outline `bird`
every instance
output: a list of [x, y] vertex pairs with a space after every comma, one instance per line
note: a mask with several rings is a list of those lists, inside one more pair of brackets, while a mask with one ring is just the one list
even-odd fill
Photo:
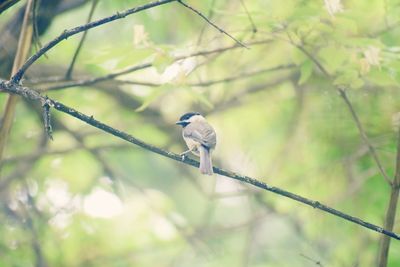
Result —
[[213, 175], [213, 169], [211, 156], [212, 150], [214, 150], [216, 146], [216, 133], [213, 128], [199, 112], [189, 112], [182, 115], [179, 120], [175, 124], [182, 126], [182, 135], [186, 145], [190, 149], [180, 154], [184, 160], [185, 155], [190, 152], [195, 155], [200, 157], [200, 165], [199, 167], [200, 173], [207, 175]]

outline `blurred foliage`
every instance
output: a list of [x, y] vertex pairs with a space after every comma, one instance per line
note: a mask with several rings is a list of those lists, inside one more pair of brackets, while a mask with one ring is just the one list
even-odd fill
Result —
[[[102, 76], [145, 63], [153, 66], [87, 86], [46, 91], [49, 96], [147, 142], [178, 153], [185, 149], [180, 130], [174, 123], [185, 111], [196, 110], [205, 114], [218, 133], [218, 145], [213, 157], [216, 165], [248, 175], [326, 204], [375, 224], [383, 225], [390, 192], [337, 89], [344, 88], [388, 174], [393, 177], [395, 171], [396, 137], [400, 106], [400, 70], [399, 23], [400, 1], [327, 0], [323, 1], [222, 0], [186, 1], [229, 33], [249, 45], [250, 49], [234, 48], [176, 61], [177, 57], [236, 45], [233, 40], [220, 33], [195, 14], [177, 3], [160, 6], [90, 30], [74, 69], [73, 80]], [[63, 114], [53, 111], [54, 141], [46, 141], [39, 109], [22, 100], [18, 103], [17, 112], [2, 165], [0, 181], [0, 266], [284, 266], [333, 266], [375, 266], [380, 238], [379, 234], [284, 198], [218, 176], [204, 177], [195, 169], [171, 161], [119, 140]], [[32, 67], [25, 82], [34, 88], [45, 88], [55, 84], [44, 81], [58, 76], [60, 85], [81, 37], [77, 34], [53, 48]], [[90, 2], [76, 9], [58, 15], [40, 41], [45, 44], [64, 30], [85, 23], [90, 7]], [[98, 19], [148, 2], [125, 0], [121, 1], [100, 1], [94, 15]], [[400, 266], [400, 242], [392, 241], [389, 256], [389, 266]], [[5, 25], [21, 5], [16, 5], [0, 15], [0, 24]], [[7, 95], [1, 94], [0, 100], [2, 111]], [[400, 232], [400, 226], [396, 220], [394, 232]], [[326, 70], [326, 76], [316, 62]]]

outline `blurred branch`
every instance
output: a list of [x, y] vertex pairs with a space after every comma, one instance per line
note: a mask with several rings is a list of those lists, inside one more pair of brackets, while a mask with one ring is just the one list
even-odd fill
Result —
[[[27, 227], [31, 233], [32, 237], [31, 245], [35, 256], [35, 267], [47, 267], [48, 265], [45, 258], [43, 254], [43, 250], [40, 242], [37, 230], [35, 226], [33, 218], [28, 209], [25, 210], [26, 216], [25, 218]], [[34, 202], [34, 201], [30, 195], [27, 191], [27, 196], [28, 202], [32, 207], [35, 211], [38, 211]], [[22, 203], [23, 205], [26, 203]], [[28, 191], [28, 189], [25, 190]]]
[[3, 0], [1, 1], [0, 2], [0, 14], [15, 4], [21, 0]]
[[322, 267], [323, 267], [323, 266], [320, 261], [318, 261], [310, 257], [303, 254], [301, 254], [299, 255], [306, 259], [312, 262], [316, 265]]
[[[204, 24], [201, 30], [200, 29], [200, 33], [197, 41], [197, 45], [199, 45], [201, 42], [206, 28], [207, 24]], [[209, 13], [208, 14], [208, 18], [210, 19], [212, 18], [214, 14], [213, 10], [216, 2], [216, 0], [212, 0], [212, 1], [210, 5]]]
[[[109, 80], [113, 79], [120, 76], [140, 70], [149, 68], [153, 66], [153, 62], [150, 62], [132, 66], [125, 69], [102, 76], [97, 77], [71, 81], [66, 82], [46, 87], [41, 91], [48, 90], [53, 90], [62, 89], [79, 86], [83, 86], [90, 85]], [[192, 57], [202, 56], [206, 56], [211, 54], [220, 53], [232, 50], [241, 47], [236, 44], [234, 45], [209, 50], [205, 50], [187, 54], [188, 55], [177, 56], [172, 60], [177, 61], [184, 59]], [[52, 77], [45, 80], [30, 80], [29, 82], [33, 84], [48, 82], [61, 82], [66, 79], [62, 79], [59, 77]], [[249, 45], [261, 45], [266, 44], [271, 42], [271, 39], [265, 39], [263, 40], [255, 41], [248, 44]], [[142, 85], [152, 86], [156, 86], [158, 84], [152, 83], [146, 83], [144, 81]]]
[[[331, 214], [366, 228], [399, 240], [400, 240], [400, 235], [397, 234], [391, 231], [362, 220], [359, 218], [349, 215], [325, 205], [317, 201], [306, 198], [277, 187], [272, 186], [248, 176], [238, 174], [231, 171], [222, 169], [217, 167], [213, 167], [214, 172], [223, 176], [237, 180], [254, 186], [259, 188], [285, 197]], [[52, 107], [59, 111], [67, 114], [90, 125], [110, 134], [114, 136], [141, 147], [144, 149], [182, 163], [196, 167], [199, 167], [199, 162], [188, 158], [188, 157], [183, 158], [178, 154], [168, 151], [142, 141], [136, 138], [131, 135], [116, 129], [97, 120], [92, 116], [88, 116], [80, 112], [57, 101], [47, 98], [50, 102]], [[34, 101], [38, 101], [42, 102], [46, 99], [36, 91], [27, 87], [23, 87], [17, 84], [0, 79], [0, 89], [12, 94], [17, 94]], [[400, 179], [400, 157], [398, 160], [399, 168], [397, 177]], [[398, 184], [395, 188], [399, 188]]]
[[[16, 54], [18, 39], [22, 24], [26, 5], [22, 5], [2, 26], [0, 30], [0, 77], [9, 77], [12, 67], [13, 60]], [[53, 20], [61, 13], [77, 7], [89, 0], [34, 0], [36, 8], [34, 8], [33, 21], [34, 19], [36, 27], [34, 27], [37, 37], [43, 35], [50, 26]], [[39, 38], [35, 38], [37, 42]]]
[[210, 111], [206, 113], [209, 114], [214, 114], [223, 111], [232, 107], [237, 107], [239, 103], [241, 103], [242, 102], [244, 97], [250, 94], [256, 93], [261, 91], [268, 90], [272, 89], [279, 85], [288, 81], [292, 80], [295, 75], [296, 74], [290, 74], [286, 76], [284, 76], [273, 81], [269, 81], [265, 83], [259, 84], [254, 85], [239, 91], [227, 100], [220, 103], [213, 109]]
[[392, 25], [386, 25], [386, 27], [373, 33], [372, 35], [371, 33], [371, 37], [376, 38], [380, 36], [381, 35], [386, 34], [386, 33], [398, 28], [400, 25], [400, 21], [395, 21], [397, 22], [390, 24]]
[[[336, 90], [337, 90], [344, 101], [349, 110], [363, 140], [367, 145], [372, 156], [377, 166], [386, 182], [390, 185], [393, 183], [386, 173], [382, 165], [374, 147], [369, 140], [365, 130], [361, 123], [360, 119], [355, 111], [353, 106], [348, 98], [344, 88], [339, 87], [335, 86]], [[293, 41], [289, 33], [287, 33], [288, 38], [290, 43], [296, 47], [301, 51], [314, 62], [314, 63], [323, 74], [328, 78], [332, 78], [328, 71], [324, 67], [302, 44], [298, 44]]]
[[297, 82], [292, 79], [291, 78], [293, 89], [295, 92], [296, 100], [295, 105], [287, 122], [287, 127], [284, 134], [283, 141], [282, 145], [276, 153], [274, 157], [274, 161], [270, 163], [267, 168], [268, 176], [274, 176], [276, 170], [280, 170], [283, 169], [282, 165], [288, 163], [288, 158], [293, 150], [293, 142], [297, 133], [299, 126], [301, 122], [301, 116], [303, 115], [305, 94], [303, 87], [297, 85]]
[[[77, 58], [79, 54], [87, 35], [88, 31], [89, 30], [85, 30], [77, 47], [77, 49], [76, 49], [71, 62], [65, 75], [65, 77], [67, 80], [71, 79], [72, 75], [72, 72]], [[92, 5], [88, 16], [87, 23], [89, 23], [92, 19], [94, 12], [95, 9], [98, 3], [98, 0], [92, 0]]]
[[257, 32], [257, 28], [251, 15], [247, 8], [246, 4], [245, 4], [244, 0], [240, 0], [240, 2], [242, 6], [245, 11], [250, 23], [252, 28], [252, 32], [255, 33]]
[[[3, 159], [0, 163], [0, 167], [1, 166], [18, 162], [27, 161], [32, 161], [39, 157], [51, 155], [61, 155], [78, 150], [83, 149], [81, 146], [74, 146], [67, 148], [63, 149], [47, 150], [46, 149], [42, 151], [40, 150], [29, 154], [21, 155], [13, 157]], [[99, 151], [111, 149], [127, 149], [126, 145], [124, 144], [106, 144], [104, 145], [97, 146], [91, 147], [86, 147], [86, 149], [94, 150]]]
[[71, 10], [75, 8], [79, 7], [87, 2], [91, 1], [89, 0], [63, 0], [57, 7], [56, 12], [59, 13], [63, 13], [63, 12]]
[[[397, 130], [399, 131], [396, 161], [396, 170], [393, 182], [387, 175], [382, 165], [374, 147], [369, 140], [367, 135], [361, 123], [359, 118], [346, 94], [345, 89], [335, 86], [348, 108], [363, 140], [366, 144], [373, 158], [386, 182], [391, 186], [391, 193], [388, 208], [386, 214], [384, 225], [385, 229], [389, 231], [393, 230], [394, 223], [397, 209], [397, 205], [400, 189], [400, 128]], [[378, 267], [387, 267], [388, 255], [390, 244], [390, 238], [383, 236], [381, 240], [381, 243], [378, 261]], [[325, 69], [313, 55], [306, 50], [302, 45], [297, 45], [290, 39], [290, 35], [288, 34], [291, 43], [297, 47], [314, 62], [327, 78], [331, 78], [330, 74]]]
[[[211, 86], [216, 84], [232, 82], [239, 80], [245, 79], [261, 74], [274, 71], [290, 69], [294, 67], [296, 65], [291, 64], [289, 65], [282, 65], [274, 67], [265, 68], [258, 70], [247, 72], [241, 73], [234, 76], [227, 77], [222, 79], [205, 81], [201, 82], [193, 83], [187, 83], [186, 85], [194, 87], [206, 87]], [[156, 86], [161, 86], [162, 84], [153, 83], [149, 82], [137, 81], [121, 80], [117, 80], [115, 81], [120, 82], [124, 84], [129, 84], [140, 85], [158, 87]]]
[[65, 31], [54, 39], [45, 45], [25, 62], [13, 76], [11, 79], [14, 83], [18, 83], [23, 76], [26, 70], [44, 54], [59, 43], [67, 38], [76, 34], [99, 26], [125, 17], [151, 8], [172, 2], [178, 1], [179, 3], [193, 11], [203, 18], [209, 23], [223, 33], [235, 40], [239, 45], [248, 48], [243, 44], [237, 40], [228, 33], [214, 24], [198, 11], [179, 0], [161, 0], [154, 2], [150, 3], [120, 12], [108, 17], [97, 20]]
[[[22, 161], [18, 161], [19, 164], [17, 166], [14, 171], [7, 176], [0, 180], [0, 192], [4, 191], [9, 185], [11, 182], [17, 178], [21, 178], [26, 177], [27, 173], [31, 170], [36, 162], [41, 156], [45, 150], [49, 139], [47, 138], [45, 134], [41, 136], [40, 136], [37, 147], [34, 153], [36, 156], [31, 158], [30, 160]], [[1, 161], [1, 165], [0, 166], [3, 166], [3, 161]]]
[[[384, 224], [386, 229], [393, 230], [396, 214], [397, 208], [397, 204], [399, 199], [400, 183], [400, 126], [398, 129], [397, 151], [396, 160], [396, 165], [395, 176], [392, 184], [391, 185], [391, 193], [389, 203], [387, 210]], [[381, 242], [378, 264], [379, 267], [386, 267], [388, 260], [388, 255], [391, 239], [382, 237]]]
[[[33, 31], [31, 23], [31, 16], [33, 5], [34, 0], [29, 0], [26, 5], [25, 10], [24, 16], [19, 37], [17, 51], [14, 60], [11, 75], [15, 74], [27, 57], [31, 46], [32, 35]], [[5, 110], [2, 119], [0, 129], [0, 161], [2, 160], [8, 137], [13, 122], [15, 111], [16, 106], [18, 99], [18, 95], [9, 95], [7, 99]]]
[[288, 65], [282, 65], [274, 67], [264, 68], [262, 69], [249, 72], [246, 72], [238, 74], [238, 75], [225, 78], [216, 80], [205, 81], [203, 82], [187, 84], [190, 86], [201, 87], [205, 87], [216, 84], [230, 82], [238, 80], [244, 79], [261, 74], [274, 71], [280, 70], [284, 70], [293, 68], [296, 65], [290, 64]]
[[215, 28], [222, 33], [226, 35], [233, 40], [238, 44], [243, 47], [249, 49], [249, 47], [248, 47], [240, 41], [224, 30], [212, 22], [204, 15], [200, 12], [191, 6], [185, 3], [181, 0], [177, 0], [181, 5], [187, 8], [198, 15], [202, 18], [209, 24]]
[[76, 34], [101, 25], [120, 19], [124, 18], [129, 15], [136, 13], [158, 6], [172, 2], [177, 0], [161, 0], [154, 2], [150, 3], [120, 12], [108, 17], [103, 18], [90, 23], [85, 24], [65, 31], [54, 39], [46, 44], [37, 52], [28, 59], [19, 69], [13, 76], [11, 79], [14, 83], [19, 83], [24, 74], [26, 70], [44, 54], [59, 43], [67, 38]]
[[340, 88], [337, 88], [338, 92], [339, 91], [340, 95], [346, 104], [350, 112], [362, 138], [364, 142], [368, 147], [371, 154], [379, 169], [379, 170], [384, 178], [388, 184], [392, 186], [392, 182], [391, 180], [386, 173], [382, 165], [374, 147], [369, 140], [369, 139], [361, 123], [359, 118], [356, 113], [353, 106], [348, 98], [346, 93], [344, 89]]

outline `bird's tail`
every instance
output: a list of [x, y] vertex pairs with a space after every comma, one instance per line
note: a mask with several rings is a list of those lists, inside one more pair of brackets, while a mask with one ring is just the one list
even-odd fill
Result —
[[213, 174], [213, 169], [211, 157], [211, 150], [205, 147], [201, 146], [199, 147], [200, 157], [200, 168], [199, 166], [200, 171], [202, 174], [211, 175]]

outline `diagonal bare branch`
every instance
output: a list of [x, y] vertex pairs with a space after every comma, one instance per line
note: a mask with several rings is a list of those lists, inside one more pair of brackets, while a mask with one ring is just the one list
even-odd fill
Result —
[[201, 17], [208, 23], [222, 33], [226, 35], [233, 40], [238, 44], [243, 47], [248, 49], [250, 48], [243, 43], [221, 28], [214, 23], [212, 22], [204, 15], [202, 13], [191, 6], [187, 4], [180, 0], [177, 1], [182, 5], [195, 13]]
[[129, 15], [130, 15], [149, 9], [165, 4], [176, 1], [177, 0], [159, 0], [161, 1], [156, 1], [121, 12], [119, 12], [111, 16], [100, 19], [77, 27], [67, 30], [66, 30], [54, 39], [46, 44], [38, 51], [27, 60], [20, 68], [11, 79], [15, 83], [19, 83], [24, 74], [26, 70], [44, 54], [59, 43], [64, 40], [78, 33], [83, 32], [89, 29], [94, 28], [112, 21], [124, 18]]
[[[400, 235], [388, 230], [353, 216], [347, 214], [323, 204], [317, 201], [309, 199], [281, 188], [275, 187], [261, 181], [248, 176], [238, 174], [231, 171], [216, 167], [213, 167], [214, 173], [252, 185], [263, 190], [268, 191], [293, 200], [323, 211], [346, 220], [395, 239], [400, 240]], [[183, 158], [178, 154], [168, 151], [142, 141], [129, 134], [114, 128], [95, 119], [91, 116], [86, 115], [57, 101], [53, 100], [49, 98], [52, 107], [59, 111], [67, 114], [92, 126], [135, 145], [139, 146], [144, 149], [168, 158], [191, 166], [198, 167], [200, 162], [188, 158], [188, 157]], [[7, 81], [0, 79], [0, 89], [11, 94], [17, 94], [31, 100], [41, 102], [45, 100], [45, 97], [41, 95], [35, 90]]]

